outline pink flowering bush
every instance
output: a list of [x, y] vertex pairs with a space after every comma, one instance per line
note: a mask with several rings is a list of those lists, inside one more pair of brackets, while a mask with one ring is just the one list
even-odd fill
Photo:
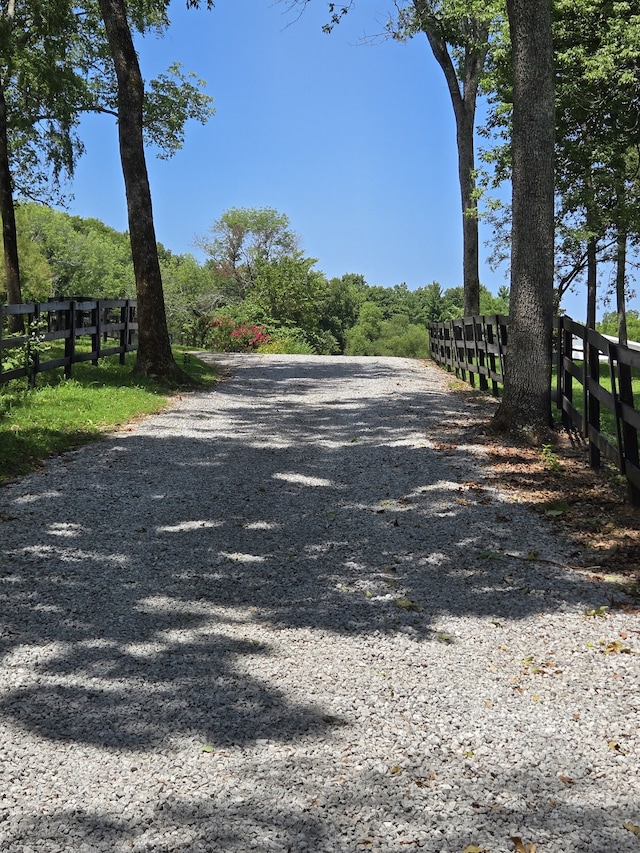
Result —
[[252, 323], [243, 323], [235, 320], [228, 316], [222, 315], [209, 319], [206, 344], [209, 348], [218, 352], [251, 352], [257, 350], [260, 346], [269, 342], [270, 338], [264, 326]]

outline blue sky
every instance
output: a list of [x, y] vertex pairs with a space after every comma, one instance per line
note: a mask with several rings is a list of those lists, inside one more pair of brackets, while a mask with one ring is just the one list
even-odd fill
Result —
[[[329, 278], [351, 272], [363, 274], [369, 283], [390, 286], [404, 282], [412, 289], [437, 280], [444, 289], [462, 284], [462, 238], [454, 120], [444, 78], [423, 36], [403, 45], [388, 41], [373, 45], [361, 44], [363, 37], [380, 32], [391, 0], [361, 2], [329, 36], [321, 31], [328, 14], [326, 0], [311, 0], [302, 16], [288, 10], [287, 2], [244, 0], [217, 0], [215, 10], [186, 10], [184, 0], [170, 4], [171, 27], [162, 38], [148, 37], [138, 43], [144, 77], [149, 80], [177, 60], [207, 81], [207, 92], [213, 96], [216, 113], [206, 126], [187, 124], [185, 148], [167, 162], [148, 156], [157, 238], [175, 253], [190, 252], [201, 258], [193, 243], [224, 211], [234, 207], [272, 207], [287, 214], [306, 254], [319, 260], [317, 265]], [[81, 130], [87, 151], [77, 167], [70, 213], [96, 217], [119, 230], [127, 230], [126, 210], [114, 120], [103, 115], [84, 119]], [[505, 280], [505, 271], [493, 272], [483, 262], [480, 278], [494, 293]], [[567, 303], [568, 313], [580, 320], [584, 313], [582, 297]]]

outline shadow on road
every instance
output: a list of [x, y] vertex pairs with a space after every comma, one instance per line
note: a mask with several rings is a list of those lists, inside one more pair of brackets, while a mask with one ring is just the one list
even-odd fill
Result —
[[264, 362], [245, 359], [236, 365], [237, 375], [213, 393], [192, 398], [188, 415], [179, 407], [145, 425], [52, 463], [47, 470], [3, 491], [2, 648], [6, 667], [31, 661], [34, 677], [4, 694], [0, 709], [16, 722], [50, 739], [129, 749], [159, 744], [183, 731], [201, 731], [212, 744], [240, 744], [264, 737], [286, 740], [330, 728], [322, 708], [292, 704], [273, 686], [251, 676], [251, 659], [271, 655], [269, 644], [241, 638], [243, 625], [266, 625], [278, 630], [310, 628], [327, 633], [412, 632], [429, 640], [435, 619], [442, 613], [517, 618], [580, 599], [585, 591], [578, 578], [538, 569], [527, 559], [540, 545], [534, 521], [511, 542], [521, 509], [501, 502], [478, 482], [478, 461], [472, 448], [437, 451], [428, 437], [439, 424], [464, 417], [447, 391], [430, 390], [416, 362], [414, 387], [399, 379], [391, 362], [336, 360]]

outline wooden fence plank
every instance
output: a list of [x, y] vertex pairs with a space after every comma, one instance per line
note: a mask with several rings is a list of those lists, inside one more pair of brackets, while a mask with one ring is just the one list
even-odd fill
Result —
[[[640, 506], [640, 411], [633, 396], [633, 370], [640, 371], [640, 351], [621, 346], [568, 317], [562, 316], [554, 319], [557, 374], [555, 393], [556, 401], [565, 428], [578, 430], [588, 442], [590, 465], [598, 468], [602, 456], [614, 462], [627, 477], [630, 498], [634, 505]], [[492, 393], [497, 397], [504, 377], [504, 362], [508, 355], [508, 317], [492, 315], [434, 324], [430, 324], [431, 351], [433, 359], [473, 386], [478, 374], [481, 389], [488, 390], [488, 378], [491, 382]], [[615, 440], [602, 433], [601, 420], [605, 410], [610, 412], [615, 422]], [[602, 385], [601, 372], [605, 363], [611, 390]], [[581, 409], [576, 405], [574, 383], [581, 386], [578, 398], [582, 403]], [[449, 339], [449, 352], [440, 343]]]
[[[37, 374], [62, 367], [67, 378], [71, 376], [73, 363], [91, 360], [96, 365], [99, 359], [111, 355], [118, 355], [123, 365], [126, 353], [137, 349], [136, 335], [138, 326], [135, 318], [136, 300], [97, 300], [77, 299], [73, 300], [52, 300], [42, 303], [27, 303], [19, 305], [0, 305], [0, 384], [26, 376], [31, 388], [35, 383]], [[23, 315], [27, 324], [27, 332], [20, 336], [7, 336], [5, 328], [5, 317]], [[2, 364], [4, 354], [23, 348], [26, 357], [24, 366], [4, 370]], [[46, 351], [40, 352], [40, 343], [46, 343], [63, 342], [64, 357], [46, 358]], [[81, 338], [91, 338], [91, 353], [77, 352], [77, 342]]]

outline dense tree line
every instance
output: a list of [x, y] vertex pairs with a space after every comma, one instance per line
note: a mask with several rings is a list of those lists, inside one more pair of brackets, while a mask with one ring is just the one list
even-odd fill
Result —
[[[367, 284], [362, 275], [350, 274], [328, 279], [316, 266], [316, 260], [305, 256], [286, 215], [269, 208], [228, 210], [212, 227], [208, 235], [196, 241], [208, 257], [202, 264], [191, 254], [176, 254], [159, 243], [157, 247], [169, 333], [174, 341], [201, 347], [224, 349], [261, 348], [267, 351], [337, 354], [382, 354], [422, 357], [428, 355], [428, 323], [462, 317], [464, 306], [463, 286], [443, 290], [437, 281], [411, 291], [405, 283], [390, 287]], [[16, 217], [24, 299], [37, 301], [69, 297], [108, 298], [136, 297], [136, 285], [128, 234], [116, 231], [96, 219], [77, 217], [33, 201], [17, 205]], [[480, 306], [483, 313], [508, 313], [508, 290], [503, 286], [496, 297], [481, 286]], [[6, 295], [5, 278], [0, 272], [0, 300]], [[264, 330], [258, 338], [253, 329]]]

